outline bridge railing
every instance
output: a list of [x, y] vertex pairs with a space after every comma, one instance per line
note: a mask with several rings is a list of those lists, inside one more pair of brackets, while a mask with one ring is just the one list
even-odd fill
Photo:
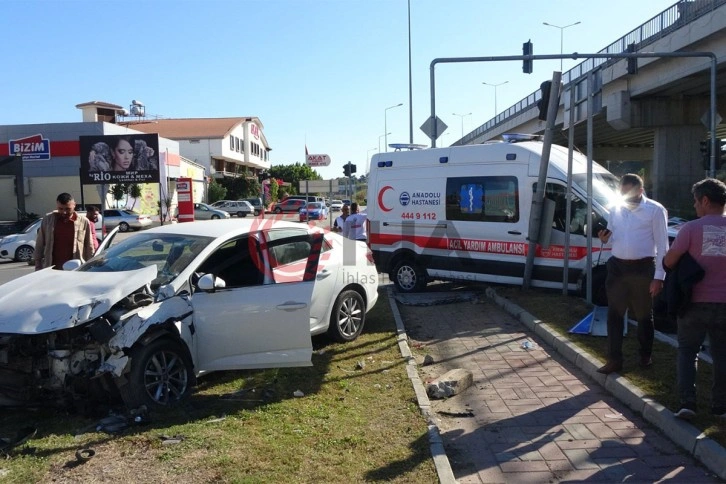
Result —
[[[681, 0], [675, 4], [612, 43], [597, 53], [625, 53], [629, 44], [635, 44], [637, 51], [699, 18], [711, 12], [720, 6], [726, 4], [726, 0]], [[511, 118], [536, 107], [536, 103], [541, 97], [541, 90], [537, 90], [497, 115], [462, 138], [452, 145], [465, 145], [490, 129]], [[594, 69], [617, 62], [615, 59], [587, 59], [562, 74], [562, 84], [567, 85], [581, 78]]]

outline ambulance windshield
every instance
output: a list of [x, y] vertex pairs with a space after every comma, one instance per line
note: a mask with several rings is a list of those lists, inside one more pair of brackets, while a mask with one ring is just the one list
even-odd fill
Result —
[[[619, 194], [619, 183], [617, 177], [609, 173], [592, 173], [593, 181], [592, 185], [593, 193], [593, 199], [603, 207], [608, 208], [618, 202], [621, 198]], [[572, 174], [573, 185], [577, 185], [583, 194], [587, 193], [587, 174]]]

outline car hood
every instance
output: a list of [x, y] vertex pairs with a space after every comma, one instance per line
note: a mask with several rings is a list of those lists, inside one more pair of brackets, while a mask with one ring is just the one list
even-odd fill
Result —
[[112, 306], [131, 293], [152, 281], [157, 276], [157, 269], [153, 265], [139, 270], [115, 273], [61, 271], [48, 268], [19, 278], [0, 286], [0, 333], [32, 334], [45, 333], [74, 327], [94, 319], [110, 310]]

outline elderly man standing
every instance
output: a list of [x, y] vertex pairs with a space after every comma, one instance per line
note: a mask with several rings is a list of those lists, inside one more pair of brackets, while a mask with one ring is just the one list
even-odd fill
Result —
[[34, 254], [35, 262], [35, 270], [51, 267], [61, 270], [64, 263], [73, 259], [87, 260], [93, 256], [94, 250], [93, 238], [89, 220], [85, 217], [75, 212], [75, 201], [69, 193], [60, 193], [57, 198], [57, 206], [56, 210], [46, 215], [42, 221], [37, 236]]

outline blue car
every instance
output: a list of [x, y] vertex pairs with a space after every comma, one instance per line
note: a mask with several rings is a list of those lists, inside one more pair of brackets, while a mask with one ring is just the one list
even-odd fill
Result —
[[304, 208], [300, 209], [299, 214], [299, 221], [316, 220], [323, 220], [327, 219], [328, 215], [328, 208], [326, 207], [324, 202], [309, 202]]

